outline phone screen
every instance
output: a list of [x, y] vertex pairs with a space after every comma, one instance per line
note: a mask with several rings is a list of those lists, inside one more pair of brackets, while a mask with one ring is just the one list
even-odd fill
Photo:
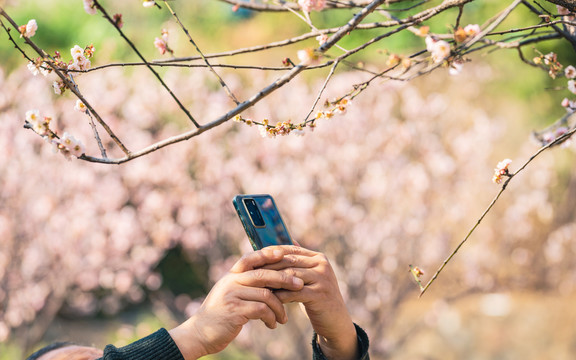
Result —
[[257, 250], [267, 246], [276, 245], [293, 245], [291, 238], [273, 199], [270, 195], [239, 195], [234, 198], [233, 203], [254, 249]]

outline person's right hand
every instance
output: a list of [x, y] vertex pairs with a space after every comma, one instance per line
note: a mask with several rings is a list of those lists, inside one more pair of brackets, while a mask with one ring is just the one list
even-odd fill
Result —
[[216, 353], [224, 349], [238, 334], [244, 325], [250, 320], [261, 319], [271, 330], [279, 323], [283, 324], [287, 322], [287, 316], [282, 303], [270, 289], [301, 290], [304, 282], [298, 277], [279, 271], [260, 268], [281, 261], [284, 255], [282, 251], [266, 248], [244, 256], [233, 266], [229, 273], [216, 283], [204, 301], [197, 313], [182, 324], [169, 332], [186, 360], [195, 359], [208, 354]]

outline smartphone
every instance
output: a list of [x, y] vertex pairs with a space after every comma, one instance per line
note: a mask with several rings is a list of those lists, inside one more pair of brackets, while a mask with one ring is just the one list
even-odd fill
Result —
[[278, 210], [272, 196], [265, 194], [257, 195], [238, 195], [234, 197], [233, 204], [246, 232], [254, 250], [258, 250], [267, 246], [278, 245], [293, 245], [291, 238]]

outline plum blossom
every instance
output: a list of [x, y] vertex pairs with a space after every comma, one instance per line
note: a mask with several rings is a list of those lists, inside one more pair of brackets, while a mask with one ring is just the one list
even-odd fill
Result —
[[97, 9], [94, 5], [94, 4], [93, 0], [83, 0], [84, 5], [84, 9], [86, 12], [87, 13], [91, 15], [95, 15], [97, 13]]
[[561, 103], [562, 106], [565, 107], [568, 112], [572, 112], [576, 110], [576, 101], [570, 100], [568, 98], [564, 98]]
[[320, 46], [327, 42], [328, 38], [328, 35], [326, 34], [321, 34], [316, 37], [316, 39], [319, 43]]
[[38, 28], [38, 27], [37, 23], [35, 19], [30, 19], [27, 24], [19, 27], [20, 37], [25, 37], [30, 38], [34, 36]]
[[120, 29], [124, 26], [122, 15], [123, 14], [117, 13], [113, 16], [113, 20], [119, 30]]
[[565, 68], [565, 74], [566, 78], [571, 79], [572, 79], [576, 78], [576, 69], [574, 66], [570, 65]]
[[30, 122], [31, 123], [37, 122], [40, 116], [39, 111], [40, 110], [28, 110], [25, 115], [26, 121]]
[[66, 88], [66, 86], [63, 81], [59, 80], [60, 81], [54, 81], [52, 85], [54, 92], [57, 95], [62, 95]]
[[79, 157], [83, 155], [85, 151], [85, 148], [82, 142], [78, 140], [67, 132], [65, 132], [61, 139], [53, 139], [52, 142], [61, 153], [69, 160], [71, 159], [71, 156]]
[[477, 24], [470, 24], [464, 27], [464, 31], [468, 37], [471, 37], [477, 35], [481, 30], [479, 25]]
[[323, 10], [324, 9], [326, 4], [326, 0], [299, 0], [298, 3], [303, 11], [308, 13], [312, 11], [312, 10], [319, 11]]
[[156, 37], [154, 42], [154, 46], [157, 48], [161, 55], [163, 55], [167, 52], [173, 53], [173, 52], [168, 46], [168, 39], [169, 37], [168, 32], [166, 29], [162, 29], [162, 36], [160, 37]]
[[28, 110], [25, 115], [26, 120], [33, 130], [38, 134], [42, 136], [46, 135], [49, 131], [49, 124], [52, 118], [48, 117], [41, 117], [39, 111], [40, 110]]
[[449, 66], [449, 74], [452, 75], [459, 75], [463, 68], [463, 62], [460, 60], [454, 60], [456, 61], [452, 61]]
[[436, 39], [431, 36], [427, 36], [425, 40], [426, 42], [427, 49], [431, 54], [432, 59], [434, 63], [439, 63], [443, 61], [447, 57], [450, 55], [450, 46], [448, 42], [441, 40]]
[[34, 76], [38, 75], [40, 72], [43, 76], [47, 76], [52, 70], [46, 62], [41, 62], [40, 58], [34, 62], [30, 61], [27, 65], [27, 67]]
[[312, 48], [308, 48], [306, 49], [298, 50], [297, 55], [300, 61], [300, 64], [305, 65], [309, 65], [317, 63], [319, 61], [320, 57], [316, 51]]
[[34, 62], [30, 61], [27, 65], [27, 67], [34, 76], [38, 75], [39, 73], [39, 69], [37, 65]]
[[569, 91], [570, 91], [575, 94], [576, 94], [576, 84], [575, 80], [569, 80], [567, 86]]
[[80, 71], [90, 69], [91, 65], [89, 58], [93, 56], [94, 51], [94, 47], [92, 45], [85, 48], [76, 45], [70, 50], [73, 61], [68, 65], [68, 70], [73, 70]]
[[78, 99], [74, 107], [75, 110], [80, 112], [87, 113], [88, 111], [88, 109], [86, 105], [79, 99]]
[[145, 7], [152, 7], [156, 5], [156, 2], [154, 1], [150, 1], [144, 0], [142, 5]]
[[507, 159], [502, 160], [504, 161], [499, 162], [494, 170], [494, 174], [492, 180], [495, 184], [500, 184], [503, 176], [510, 176], [508, 168], [512, 161], [513, 160]]
[[423, 37], [427, 36], [429, 32], [430, 29], [429, 26], [421, 26], [420, 28], [413, 30], [413, 33], [418, 36]]

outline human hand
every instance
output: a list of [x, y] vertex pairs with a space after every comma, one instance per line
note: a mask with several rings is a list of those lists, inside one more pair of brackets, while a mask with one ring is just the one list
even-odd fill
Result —
[[264, 269], [278, 270], [302, 279], [304, 283], [304, 288], [297, 290], [278, 290], [274, 293], [283, 303], [300, 302], [304, 305], [312, 326], [318, 335], [318, 343], [327, 359], [358, 359], [358, 347], [356, 330], [342, 297], [334, 271], [327, 258], [324, 254], [296, 246], [280, 246], [273, 249], [281, 248], [284, 253], [283, 259], [275, 263], [266, 265]]
[[261, 319], [271, 330], [279, 323], [283, 324], [287, 322], [287, 317], [283, 304], [275, 295], [271, 289], [284, 289], [292, 291], [302, 290], [303, 281], [290, 273], [271, 270], [264, 267], [281, 261], [284, 255], [280, 249], [266, 248], [246, 255], [233, 266], [229, 273], [216, 283], [197, 312], [185, 322], [174, 329], [170, 330], [170, 334], [183, 354], [186, 360], [195, 359], [208, 354], [216, 353], [224, 349], [238, 334], [244, 325], [250, 320]]

